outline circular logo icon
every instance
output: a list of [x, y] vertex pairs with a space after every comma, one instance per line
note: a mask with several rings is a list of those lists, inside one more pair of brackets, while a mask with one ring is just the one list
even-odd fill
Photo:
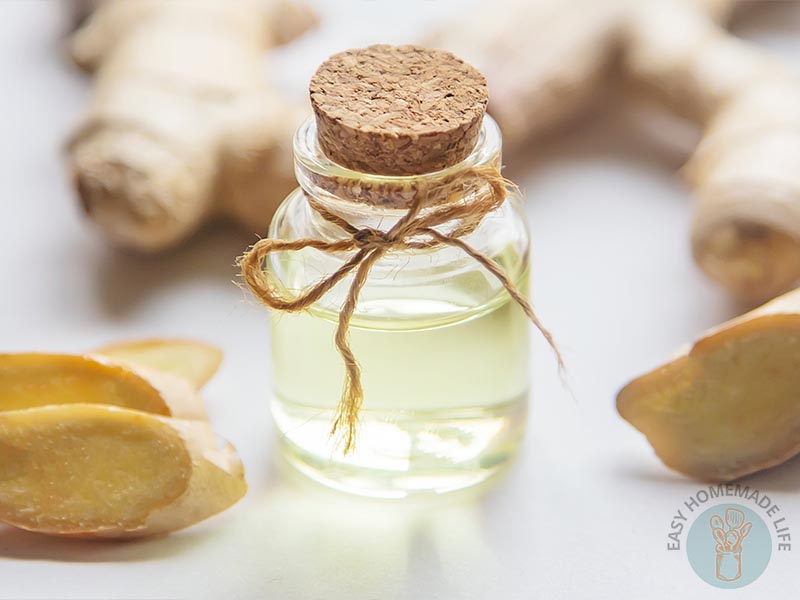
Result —
[[705, 510], [692, 524], [687, 537], [687, 553], [690, 564], [699, 577], [714, 587], [731, 589], [744, 587], [757, 579], [765, 570], [770, 560], [772, 549], [772, 542], [769, 530], [761, 517], [751, 509], [737, 504], [720, 504]]

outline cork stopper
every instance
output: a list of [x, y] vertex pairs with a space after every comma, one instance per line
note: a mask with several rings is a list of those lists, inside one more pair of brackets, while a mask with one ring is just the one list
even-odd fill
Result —
[[334, 55], [320, 66], [310, 82], [310, 96], [316, 119], [319, 145], [329, 159], [347, 168], [380, 175], [415, 175], [440, 170], [462, 161], [471, 153], [477, 141], [488, 100], [486, 79], [479, 71], [449, 52], [409, 45], [401, 46], [376, 45], [361, 49], [351, 50]]

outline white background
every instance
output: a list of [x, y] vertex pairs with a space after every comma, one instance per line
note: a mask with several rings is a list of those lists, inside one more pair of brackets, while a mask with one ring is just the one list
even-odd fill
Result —
[[[65, 174], [62, 146], [87, 100], [88, 82], [63, 57], [63, 37], [68, 26], [66, 4], [53, 0], [0, 0], [0, 274], [0, 351], [81, 351], [113, 340], [144, 336], [193, 336], [218, 344], [227, 352], [224, 366], [205, 392], [218, 430], [236, 444], [244, 458], [251, 490], [245, 500], [227, 513], [189, 531], [163, 539], [121, 544], [56, 540], [0, 527], [0, 599], [49, 599], [464, 598], [785, 598], [797, 595], [799, 550], [775, 557], [762, 578], [738, 593], [709, 587], [693, 574], [683, 553], [666, 551], [670, 516], [699, 485], [663, 468], [642, 436], [620, 419], [614, 408], [615, 393], [627, 380], [660, 363], [678, 346], [740, 310], [694, 268], [687, 246], [691, 199], [673, 173], [684, 159], [683, 143], [664, 143], [673, 126], [643, 127], [638, 111], [614, 97], [553, 140], [539, 142], [526, 156], [507, 157], [509, 175], [527, 190], [534, 241], [533, 292], [539, 312], [565, 350], [574, 400], [559, 386], [553, 360], [542, 343], [537, 341], [529, 434], [519, 461], [508, 476], [483, 496], [461, 495], [430, 503], [387, 503], [350, 498], [322, 490], [288, 473], [276, 456], [267, 404], [269, 384], [267, 314], [233, 285], [235, 256], [252, 240], [225, 228], [205, 232], [184, 249], [157, 259], [139, 259], [109, 249], [81, 215]], [[299, 98], [314, 67], [332, 51], [376, 41], [405, 42], [464, 3], [454, 1], [394, 2], [317, 2], [324, 17], [322, 30], [277, 54], [272, 70], [278, 82]], [[800, 63], [800, 3], [765, 2], [737, 29]], [[800, 537], [800, 461], [747, 480], [777, 500]]]

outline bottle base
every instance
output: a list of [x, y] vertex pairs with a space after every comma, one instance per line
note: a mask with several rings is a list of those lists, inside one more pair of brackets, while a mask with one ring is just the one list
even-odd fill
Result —
[[442, 494], [478, 485], [503, 472], [516, 454], [524, 430], [527, 402], [524, 396], [513, 401], [487, 407], [432, 412], [410, 411], [362, 411], [356, 450], [345, 457], [328, 435], [333, 417], [332, 411], [294, 405], [277, 399], [273, 400], [272, 410], [278, 430], [281, 449], [289, 464], [309, 478], [328, 487], [349, 493], [377, 498], [398, 499], [413, 496]]

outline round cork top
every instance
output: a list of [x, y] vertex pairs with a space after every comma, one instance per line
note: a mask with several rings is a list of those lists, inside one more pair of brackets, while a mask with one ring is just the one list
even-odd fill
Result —
[[310, 96], [316, 119], [319, 145], [329, 159], [347, 168], [380, 175], [409, 175], [426, 173], [446, 168], [464, 160], [472, 151], [477, 141], [488, 99], [486, 79], [478, 70], [449, 52], [409, 45], [401, 46], [375, 45], [362, 49], [350, 50], [334, 55], [320, 66], [310, 82]]

